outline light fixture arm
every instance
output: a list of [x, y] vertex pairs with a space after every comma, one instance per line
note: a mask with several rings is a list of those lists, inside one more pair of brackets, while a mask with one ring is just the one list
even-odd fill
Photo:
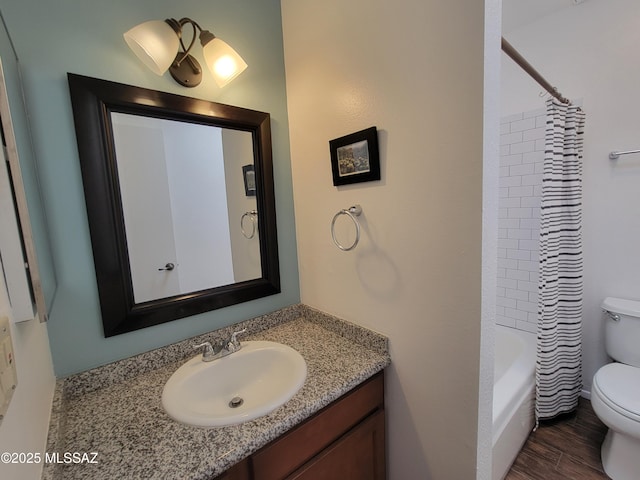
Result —
[[[185, 52], [185, 56], [190, 52], [195, 42], [196, 32], [199, 32], [199, 38], [200, 42], [203, 47], [217, 37], [212, 32], [205, 30], [195, 21], [187, 17], [183, 17], [179, 22], [174, 19], [169, 19], [165, 20], [176, 32], [180, 40], [180, 42]], [[186, 49], [182, 40], [182, 27], [188, 23], [192, 25], [193, 29], [193, 36], [190, 45]]]
[[[179, 22], [174, 19], [166, 19], [165, 22], [169, 24], [174, 30], [178, 36], [184, 52], [184, 57], [177, 63], [181, 63], [187, 56], [195, 43], [196, 36], [196, 32], [199, 32], [199, 38], [200, 42], [203, 47], [217, 37], [212, 32], [205, 30], [195, 21], [187, 17], [183, 17]], [[191, 24], [193, 28], [193, 36], [188, 48], [185, 48], [182, 37], [182, 27], [187, 24]]]
[[[164, 20], [175, 32], [178, 37], [182, 51], [178, 52], [173, 63], [169, 68], [170, 75], [180, 84], [187, 87], [194, 87], [200, 84], [202, 79], [202, 69], [199, 63], [190, 53], [195, 43], [197, 32], [203, 29], [193, 20], [187, 17], [178, 20], [172, 18]], [[193, 33], [191, 41], [188, 47], [185, 46], [182, 34], [183, 27], [188, 24], [192, 25]]]
[[[178, 36], [183, 52], [182, 56], [180, 58], [176, 57], [174, 63], [178, 68], [183, 61], [187, 60], [191, 67], [194, 74], [200, 74], [202, 71], [199, 65], [189, 53], [195, 44], [196, 36], [197, 31], [203, 32], [201, 28], [195, 21], [187, 17], [183, 17], [179, 22], [174, 19], [167, 19], [164, 21], [171, 26]], [[187, 24], [191, 24], [193, 31], [193, 35], [190, 43], [188, 47], [185, 47], [182, 34], [182, 28]]]

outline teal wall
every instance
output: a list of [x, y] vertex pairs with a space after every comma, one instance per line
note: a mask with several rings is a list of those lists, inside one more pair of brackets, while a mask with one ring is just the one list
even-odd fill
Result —
[[[58, 290], [50, 312], [48, 328], [56, 376], [61, 377], [165, 345], [298, 302], [300, 297], [298, 281], [281, 21], [279, 0], [190, 0], [178, 2], [163, 0], [57, 0], [53, 2], [38, 0], [0, 0], [0, 6], [22, 67], [23, 79], [41, 182], [41, 192], [47, 211], [52, 253], [56, 268]], [[264, 111], [271, 113], [282, 294], [106, 339], [103, 334], [67, 79], [68, 72]], [[189, 17], [228, 42], [243, 55], [250, 67], [226, 88], [220, 90], [205, 72], [203, 84], [188, 90], [174, 83], [169, 74], [159, 78], [143, 66], [128, 49], [121, 34], [144, 20]]]

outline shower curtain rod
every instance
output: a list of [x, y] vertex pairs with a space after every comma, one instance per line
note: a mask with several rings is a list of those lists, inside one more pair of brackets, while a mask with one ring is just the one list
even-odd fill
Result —
[[503, 36], [502, 38], [502, 50], [551, 95], [562, 103], [571, 104], [570, 100], [562, 96], [555, 87], [554, 87], [539, 73], [535, 69]]

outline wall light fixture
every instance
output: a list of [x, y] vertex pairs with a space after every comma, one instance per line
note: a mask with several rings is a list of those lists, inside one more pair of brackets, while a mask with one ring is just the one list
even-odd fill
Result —
[[[124, 39], [135, 54], [150, 70], [159, 75], [163, 75], [168, 69], [172, 77], [180, 84], [186, 87], [194, 87], [200, 84], [202, 79], [202, 69], [199, 63], [193, 56], [189, 54], [195, 42], [197, 31], [203, 50], [204, 60], [219, 87], [223, 87], [245, 70], [247, 65], [240, 55], [230, 46], [207, 30], [203, 30], [196, 22], [188, 18], [182, 18], [180, 21], [173, 19], [147, 21], [132, 28], [124, 34]], [[183, 27], [188, 24], [193, 27], [193, 37], [189, 46], [185, 47], [182, 37]]]

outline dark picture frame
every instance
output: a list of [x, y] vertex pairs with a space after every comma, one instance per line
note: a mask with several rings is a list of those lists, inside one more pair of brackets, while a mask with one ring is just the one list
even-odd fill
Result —
[[333, 182], [335, 186], [378, 180], [381, 179], [377, 130], [375, 126], [329, 141], [330, 147]]
[[256, 181], [254, 165], [253, 164], [250, 164], [242, 166], [245, 192], [246, 196], [256, 196]]

